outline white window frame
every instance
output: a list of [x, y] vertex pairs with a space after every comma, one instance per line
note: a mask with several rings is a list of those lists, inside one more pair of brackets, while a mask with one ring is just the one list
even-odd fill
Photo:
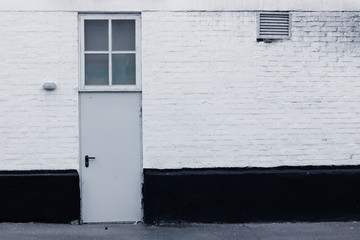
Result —
[[[80, 55], [80, 72], [79, 91], [83, 92], [100, 91], [141, 91], [141, 27], [140, 14], [80, 14], [79, 17]], [[99, 53], [108, 54], [109, 58], [109, 85], [85, 85], [85, 53]], [[117, 53], [135, 53], [136, 79], [136, 85], [112, 85], [112, 55]], [[109, 47], [108, 51], [85, 51], [84, 47], [85, 45], [85, 35], [84, 24], [85, 20], [108, 20], [108, 35]], [[135, 20], [135, 51], [112, 51], [112, 24], [111, 20], [129, 20]]]

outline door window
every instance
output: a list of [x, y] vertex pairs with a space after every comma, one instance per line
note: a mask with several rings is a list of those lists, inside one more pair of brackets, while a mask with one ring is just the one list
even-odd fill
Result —
[[141, 91], [140, 56], [140, 25], [139, 15], [81, 15], [81, 77], [80, 90], [89, 91], [93, 90], [97, 91], [101, 90], [120, 91]]

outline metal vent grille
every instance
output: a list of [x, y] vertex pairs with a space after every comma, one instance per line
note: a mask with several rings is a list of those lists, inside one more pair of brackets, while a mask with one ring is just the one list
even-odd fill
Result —
[[288, 13], [282, 13], [279, 12], [275, 13], [259, 13], [258, 18], [258, 40], [267, 39], [286, 39], [290, 38], [290, 14]]

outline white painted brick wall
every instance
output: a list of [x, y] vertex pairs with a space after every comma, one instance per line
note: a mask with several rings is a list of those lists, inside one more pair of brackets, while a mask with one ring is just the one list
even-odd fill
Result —
[[[143, 82], [143, 152], [144, 168], [219, 167], [271, 166], [288, 165], [336, 165], [359, 164], [360, 156], [360, 51], [359, 12], [332, 12], [310, 13], [298, 12], [293, 14], [292, 40], [268, 44], [256, 42], [256, 17], [254, 12], [144, 12], [142, 16]], [[77, 12], [0, 12], [0, 170], [49, 169], [78, 169], [78, 51]], [[55, 81], [59, 87], [53, 92], [46, 92], [41, 87], [45, 81]]]
[[256, 12], [144, 12], [142, 16], [143, 82], [143, 157], [145, 168], [221, 167], [244, 167], [251, 166], [268, 167], [284, 165], [351, 165], [360, 163], [360, 17], [358, 12], [296, 12], [292, 14], [292, 39], [269, 44], [256, 41]]
[[[0, 170], [51, 169], [78, 169], [78, 97], [77, 93], [78, 81], [78, 50], [77, 13], [71, 12], [64, 13], [50, 12], [0, 12], [0, 19], [0, 119]], [[58, 87], [54, 92], [48, 92], [42, 89], [42, 84], [47, 81], [53, 81], [57, 83]]]

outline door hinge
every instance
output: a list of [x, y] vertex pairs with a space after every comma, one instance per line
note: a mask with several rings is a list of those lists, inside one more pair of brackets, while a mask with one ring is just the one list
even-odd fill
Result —
[[142, 105], [140, 105], [139, 108], [139, 116], [142, 117]]

